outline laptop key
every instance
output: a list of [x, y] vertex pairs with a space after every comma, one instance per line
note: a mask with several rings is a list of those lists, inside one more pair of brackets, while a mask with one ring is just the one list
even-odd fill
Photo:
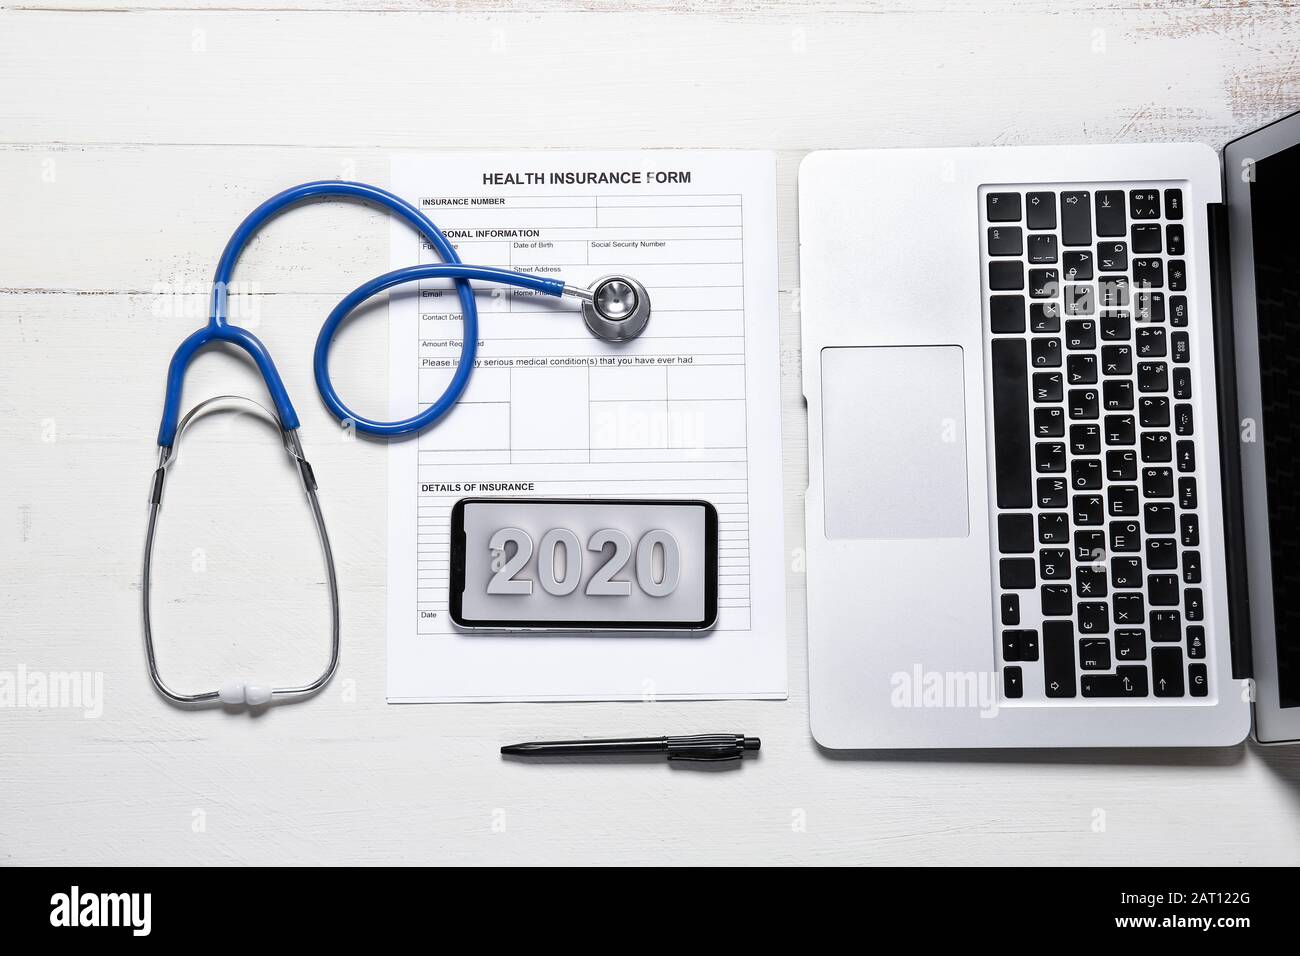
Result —
[[1034, 635], [1033, 631], [1016, 629], [1018, 630], [1004, 630], [1002, 634], [1002, 655], [1004, 661], [1019, 661], [1024, 660], [1023, 653], [1023, 640], [1026, 635]]
[[1122, 485], [1113, 485], [1107, 490], [1108, 512], [1113, 517], [1131, 517], [1139, 514], [1139, 496], [1137, 487]]
[[1167, 219], [1172, 220], [1181, 220], [1183, 217], [1183, 201], [1181, 189], [1173, 188], [1164, 190], [1165, 214]]
[[1105, 674], [1089, 673], [1084, 675], [1081, 682], [1082, 696], [1091, 698], [1110, 697], [1142, 698], [1148, 696], [1147, 669], [1140, 665], [1123, 665], [1116, 668], [1115, 674]]
[[1153, 689], [1156, 697], [1183, 697], [1185, 691], [1182, 649], [1178, 647], [1164, 646], [1153, 648], [1151, 656]]
[[1111, 577], [1114, 588], [1119, 589], [1134, 589], [1143, 587], [1143, 568], [1140, 558], [1134, 557], [1116, 557], [1111, 560]]
[[1021, 295], [995, 295], [990, 297], [990, 323], [991, 331], [996, 334], [1023, 333], [1026, 327], [1025, 310], [1025, 298]]
[[1166, 226], [1166, 246], [1169, 255], [1176, 256], [1181, 256], [1185, 254], [1185, 235], [1182, 225], [1174, 224]]
[[1136, 553], [1140, 551], [1141, 544], [1140, 527], [1136, 521], [1111, 521], [1110, 526], [1110, 552], [1117, 554]]
[[1185, 292], [1187, 288], [1186, 264], [1184, 260], [1175, 259], [1168, 262], [1168, 288], [1173, 292]]
[[1146, 432], [1141, 435], [1141, 454], [1143, 463], [1165, 463], [1173, 460], [1173, 451], [1170, 436], [1167, 432]]
[[1036, 337], [1031, 340], [1031, 349], [1032, 363], [1035, 368], [1055, 368], [1061, 366], [1061, 343], [1058, 338]]
[[1038, 372], [1033, 375], [1034, 401], [1041, 403], [1059, 402], [1063, 400], [1063, 378], [1059, 372]]
[[1073, 625], [1068, 621], [1044, 621], [1042, 640], [1044, 671], [1044, 686], [1047, 698], [1071, 698], [1076, 696], [1075, 642]]
[[1093, 257], [1091, 251], [1068, 251], [1063, 254], [1062, 262], [1065, 278], [1069, 281], [1087, 281], [1093, 279]]
[[1038, 539], [1040, 544], [1062, 544], [1069, 541], [1069, 515], [1064, 512], [1044, 512], [1037, 516]]
[[1135, 442], [1136, 429], [1133, 415], [1107, 415], [1105, 421], [1105, 430], [1107, 442], [1112, 445], [1121, 446], [1132, 446]]
[[1039, 553], [1039, 578], [1044, 581], [1070, 580], [1072, 575], [1070, 553], [1067, 549], [1041, 549]]
[[1133, 261], [1133, 275], [1134, 285], [1145, 288], [1162, 288], [1164, 284], [1164, 269], [1163, 260], [1159, 258], [1140, 258]]
[[1065, 508], [1068, 503], [1068, 492], [1066, 479], [1061, 478], [1039, 478], [1036, 484], [1037, 502], [1040, 508]]
[[1190, 361], [1190, 339], [1187, 332], [1176, 331], [1171, 334], [1171, 353], [1174, 363], [1185, 364]]
[[1040, 590], [1040, 605], [1044, 616], [1070, 616], [1073, 612], [1072, 586], [1066, 584], [1044, 584]]
[[1079, 661], [1081, 669], [1087, 671], [1105, 671], [1111, 669], [1111, 655], [1109, 638], [1084, 638], [1079, 641]]
[[1025, 343], [1018, 339], [997, 339], [992, 342], [994, 427], [997, 498], [999, 507], [1011, 509], [1032, 507], [1032, 500], [1029, 428], [1028, 379]]
[[1002, 193], [989, 193], [986, 199], [987, 220], [991, 222], [1018, 222], [1021, 218], [1021, 194], [1012, 192], [1004, 192]]
[[1036, 438], [1048, 438], [1063, 437], [1065, 418], [1064, 411], [1061, 407], [1047, 406], [1041, 406], [1034, 409], [1034, 433]]
[[1029, 269], [1029, 293], [1031, 298], [1038, 299], [1051, 299], [1056, 298], [1060, 295], [1061, 289], [1060, 275], [1058, 269]]
[[1025, 286], [1024, 268], [1020, 261], [991, 261], [988, 266], [989, 286], [991, 290], [1000, 291], [1016, 291], [1023, 290]]
[[1064, 473], [1066, 469], [1066, 447], [1064, 443], [1056, 442], [1038, 442], [1035, 446], [1035, 467], [1038, 472], [1046, 474]]
[[1023, 678], [1022, 667], [1015, 665], [1010, 665], [1003, 668], [1003, 682], [1004, 696], [1010, 699], [1020, 699], [1023, 695]]
[[1096, 193], [1095, 207], [1097, 236], [1101, 237], [1122, 236], [1126, 234], [1127, 225], [1125, 211], [1124, 192], [1120, 190], [1101, 190]]
[[1177, 607], [1179, 603], [1179, 580], [1177, 575], [1167, 574], [1163, 575], [1148, 575], [1147, 592], [1152, 607]]
[[1208, 674], [1207, 665], [1203, 663], [1191, 663], [1188, 668], [1188, 672], [1190, 696], [1195, 697], [1206, 697], [1208, 693]]
[[1038, 264], [1057, 262], [1057, 241], [1055, 236], [1049, 233], [1030, 235], [1028, 242], [1028, 258], [1030, 262]]
[[1070, 450], [1074, 456], [1093, 456], [1101, 454], [1100, 428], [1096, 423], [1087, 422], [1070, 425]]
[[1117, 661], [1138, 661], [1146, 659], [1145, 637], [1143, 631], [1138, 629], [1122, 629], [1116, 631], [1114, 636], [1115, 646], [1115, 656]]
[[1154, 642], [1177, 642], [1182, 640], [1180, 612], [1173, 610], [1151, 610], [1149, 619], [1151, 639]]
[[1163, 252], [1163, 245], [1161, 239], [1161, 226], [1154, 224], [1148, 225], [1133, 225], [1131, 232], [1132, 252], [1140, 254], [1155, 254]]
[[1120, 242], [1105, 242], [1097, 244], [1097, 253], [1098, 269], [1107, 272], [1118, 272], [1128, 268], [1128, 248], [1126, 242]]
[[1001, 620], [1004, 625], [1009, 626], [1014, 626], [1020, 624], [1020, 609], [1019, 596], [1016, 594], [1006, 594], [1001, 596]]
[[1144, 529], [1148, 535], [1161, 535], [1175, 533], [1175, 514], [1173, 504], [1168, 502], [1150, 502], [1143, 507]]
[[1127, 627], [1134, 627], [1143, 624], [1145, 620], [1144, 600], [1142, 593], [1117, 593], [1113, 600], [1114, 617], [1116, 625], [1123, 625]]
[[1096, 494], [1088, 494], [1084, 495], [1074, 495], [1073, 502], [1074, 522], [1081, 527], [1100, 527], [1104, 522], [1104, 503], [1102, 497]]
[[[1066, 362], [1067, 375], [1071, 384], [1094, 384], [1098, 382], [1097, 363], [1096, 356], [1091, 354], [1070, 355]], [[1096, 346], [1081, 346], [1079, 347], [1092, 348]], [[1080, 341], [1089, 341], [1086, 337]]]
[[[1139, 403], [1138, 411], [1140, 424], [1146, 428], [1155, 428], [1166, 427], [1170, 426], [1170, 412], [1168, 399], [1161, 397], [1143, 397]], [[1160, 391], [1161, 371], [1159, 367], [1148, 370], [1145, 379], [1151, 388]]]
[[1099, 398], [1096, 388], [1082, 388], [1069, 390], [1068, 403], [1071, 420], [1096, 420], [1099, 416]]
[[1168, 309], [1170, 324], [1175, 327], [1185, 327], [1188, 323], [1188, 305], [1186, 295], [1174, 295], [1170, 297]]
[[1061, 193], [1061, 231], [1062, 243], [1066, 246], [1090, 246], [1093, 238], [1092, 233], [1090, 196], [1087, 191], [1070, 191]]
[[988, 229], [987, 236], [988, 252], [990, 256], [1020, 256], [1023, 251], [1023, 233], [1019, 227], [1007, 226], [993, 226]]
[[1035, 230], [1055, 229], [1057, 224], [1056, 213], [1056, 195], [1051, 192], [1029, 192], [1026, 197], [1026, 219], [1028, 228]]
[[1098, 297], [1101, 307], [1106, 308], [1121, 308], [1129, 305], [1129, 282], [1127, 276], [1119, 275], [1106, 275], [1099, 278]]
[[1137, 189], [1130, 192], [1131, 215], [1136, 220], [1160, 219], [1160, 194], [1158, 190], [1146, 189]]
[[1178, 568], [1178, 557], [1175, 539], [1171, 538], [1148, 538], [1146, 542], [1146, 555], [1147, 567], [1152, 570], [1172, 570]]
[[1093, 490], [1100, 489], [1103, 484], [1103, 470], [1101, 461], [1096, 459], [1077, 459], [1070, 462], [1071, 480], [1071, 487], [1078, 491]]
[[1037, 301], [1030, 303], [1030, 331], [1034, 333], [1052, 333], [1059, 332], [1061, 327], [1061, 309], [1059, 303]]
[[1035, 563], [1032, 558], [1008, 558], [1001, 560], [999, 566], [1000, 584], [1003, 590], [1029, 590], [1036, 586], [1036, 574]]
[[999, 514], [997, 523], [999, 550], [1005, 554], [1028, 554], [1034, 551], [1034, 517], [1028, 514]]

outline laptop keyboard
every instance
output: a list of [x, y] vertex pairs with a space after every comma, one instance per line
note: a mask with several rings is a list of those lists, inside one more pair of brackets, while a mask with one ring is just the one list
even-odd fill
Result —
[[987, 187], [981, 191], [983, 274], [990, 386], [995, 517], [992, 535], [998, 643], [1004, 698], [1074, 703], [1097, 699], [1190, 702], [1209, 696], [1197, 465], [1199, 454], [1193, 408], [1192, 322], [1199, 321], [1188, 295], [1189, 245], [1181, 188], [1167, 185], [1073, 185]]

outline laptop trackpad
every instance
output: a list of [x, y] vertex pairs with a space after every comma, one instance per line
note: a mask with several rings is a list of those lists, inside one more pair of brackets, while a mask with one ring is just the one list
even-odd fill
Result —
[[833, 539], [964, 538], [969, 532], [964, 403], [963, 350], [956, 346], [933, 347], [832, 347], [821, 351], [823, 470], [826, 538]]

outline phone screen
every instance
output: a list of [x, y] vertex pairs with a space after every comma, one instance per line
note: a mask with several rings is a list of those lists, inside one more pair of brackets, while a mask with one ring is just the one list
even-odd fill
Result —
[[501, 630], [701, 630], [712, 626], [717, 612], [717, 510], [705, 501], [608, 500], [483, 498], [461, 500], [452, 511], [449, 609], [451, 618], [459, 627]]

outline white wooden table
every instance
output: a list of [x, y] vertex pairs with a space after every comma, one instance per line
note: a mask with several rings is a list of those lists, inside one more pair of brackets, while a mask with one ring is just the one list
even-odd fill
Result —
[[[1115, 0], [892, 4], [883, 1], [483, 0], [444, 14], [417, 0], [206, 0], [187, 10], [176, 0], [2, 0], [0, 29], [0, 672], [86, 671], [103, 675], [102, 716], [61, 707], [0, 707], [0, 863], [297, 862], [1249, 862], [1300, 863], [1300, 752], [1243, 746], [1223, 751], [916, 755], [853, 761], [820, 753], [807, 732], [801, 543], [806, 421], [799, 396], [795, 169], [805, 150], [828, 147], [1226, 139], [1300, 107], [1300, 14], [1288, 3], [1210, 1], [1162, 9]], [[309, 360], [318, 322], [341, 294], [388, 267], [386, 221], [348, 205], [299, 208], [266, 229], [240, 265], [264, 338], [296, 399], [339, 556], [345, 615], [343, 669], [319, 699], [261, 715], [177, 712], [154, 695], [144, 672], [139, 613], [142, 531], [166, 361], [182, 335], [203, 320], [203, 290], [230, 228], [262, 198], [295, 181], [340, 176], [384, 183], [391, 151], [530, 147], [747, 147], [779, 150], [782, 328], [790, 701], [778, 703], [393, 706], [384, 704], [385, 448], [342, 438], [315, 395]], [[170, 495], [159, 597], [160, 651], [181, 676], [254, 666], [290, 673], [320, 659], [326, 616], [310, 531], [273, 444], [242, 422], [216, 428]], [[700, 773], [651, 764], [503, 764], [495, 748], [516, 738], [737, 729], [764, 737], [763, 757], [732, 773]], [[362, 413], [383, 411], [385, 322], [382, 307], [341, 336], [337, 381]], [[258, 397], [262, 386], [236, 358], [210, 354], [197, 362], [186, 399], [231, 390]]]

